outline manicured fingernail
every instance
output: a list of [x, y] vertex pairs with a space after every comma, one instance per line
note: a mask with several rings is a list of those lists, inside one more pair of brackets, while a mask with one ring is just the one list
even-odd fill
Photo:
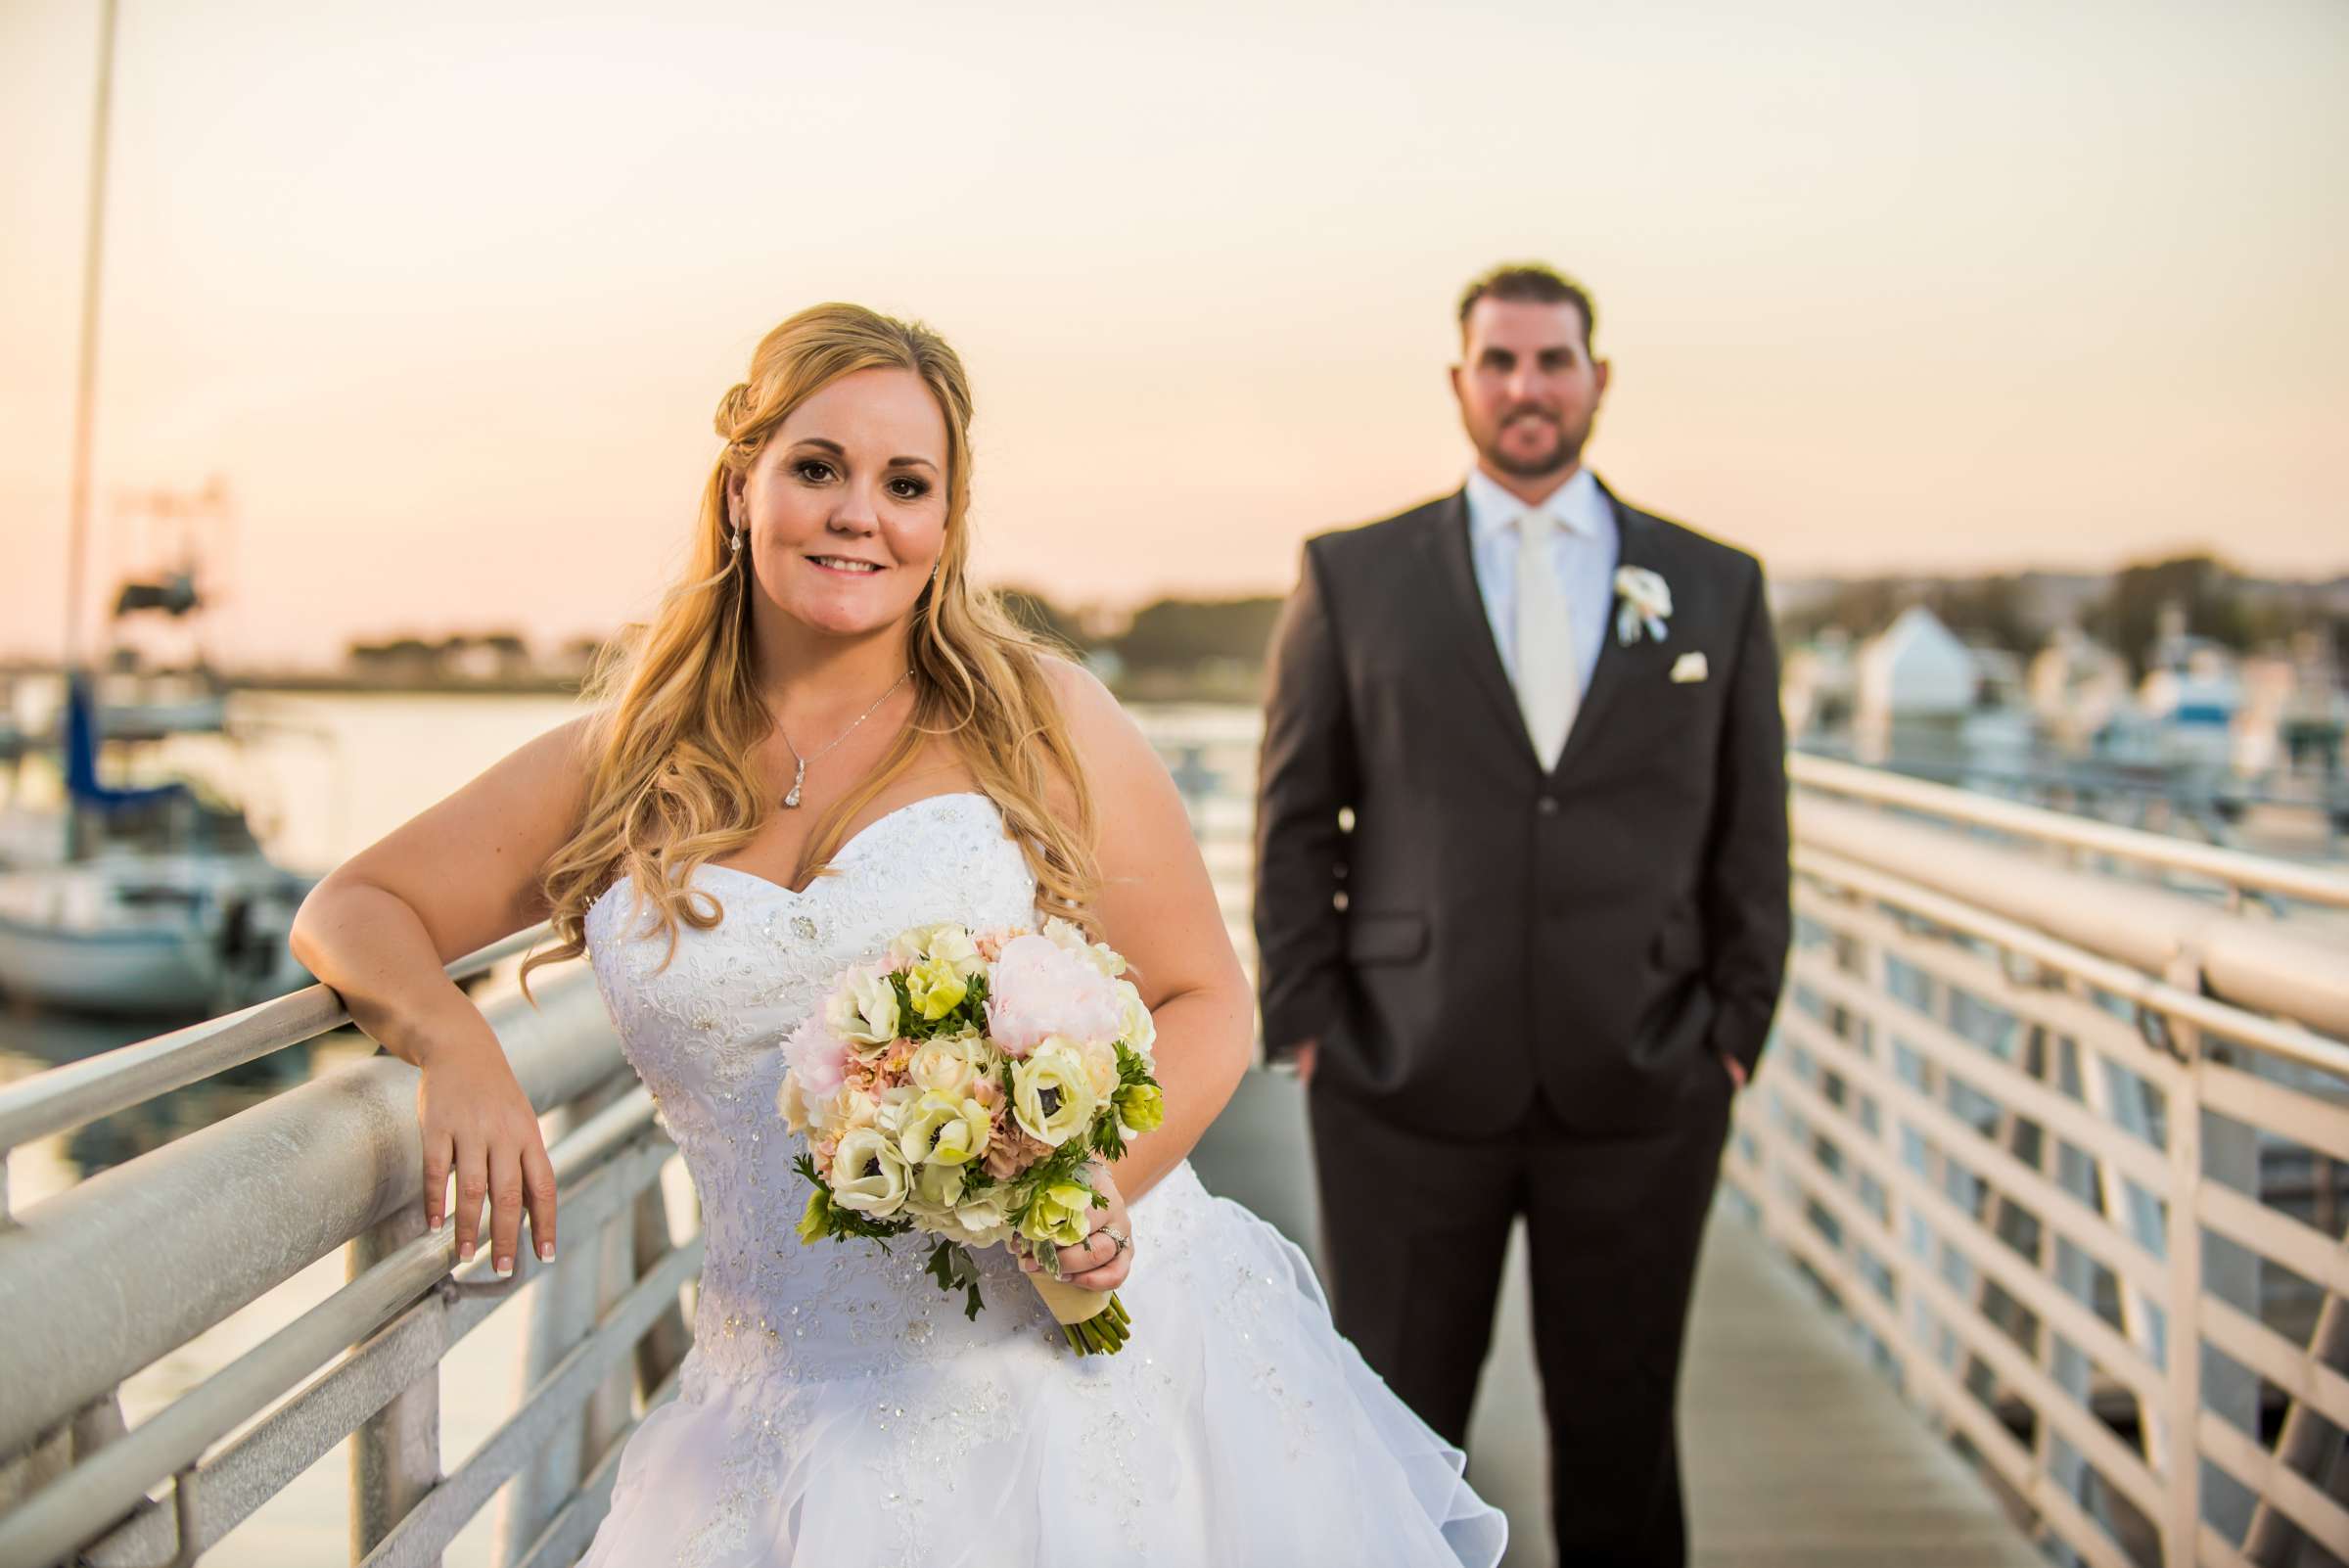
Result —
[[514, 1262], [509, 1256], [496, 1259], [494, 1266], [495, 1270], [500, 1277], [510, 1277], [514, 1271]]
[[469, 1240], [460, 1244], [460, 1260], [470, 1262], [474, 1255], [475, 1244]]
[[541, 1261], [552, 1261], [554, 1254], [554, 1242], [546, 1240], [537, 1242], [537, 1254]]

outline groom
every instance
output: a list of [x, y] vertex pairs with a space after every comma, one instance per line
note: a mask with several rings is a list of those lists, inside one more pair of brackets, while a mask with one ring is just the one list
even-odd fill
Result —
[[1260, 787], [1256, 912], [1267, 1051], [1307, 1080], [1335, 1319], [1372, 1365], [1446, 1439], [1463, 1444], [1513, 1219], [1529, 1222], [1536, 1338], [1550, 1434], [1553, 1522], [1562, 1565], [1681, 1565], [1687, 1554], [1673, 1408], [1691, 1276], [1734, 1092], [1756, 1066], [1776, 1002], [1789, 934], [1786, 796], [1775, 652], [1759, 565], [1748, 555], [1621, 502], [1581, 461], [1609, 372], [1591, 353], [1592, 305], [1581, 288], [1547, 268], [1511, 265], [1472, 284], [1459, 306], [1462, 356], [1451, 379], [1475, 458], [1463, 489], [1382, 522], [1313, 538], [1275, 637]]

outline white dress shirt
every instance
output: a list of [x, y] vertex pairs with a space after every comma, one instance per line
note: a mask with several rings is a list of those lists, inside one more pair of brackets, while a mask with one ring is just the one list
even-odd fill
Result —
[[1530, 507], [1478, 468], [1471, 469], [1464, 485], [1475, 576], [1501, 663], [1513, 683], [1517, 680], [1516, 636], [1518, 521], [1529, 512], [1541, 511], [1560, 525], [1552, 530], [1551, 561], [1571, 613], [1573, 639], [1578, 661], [1577, 690], [1586, 694], [1612, 615], [1620, 540], [1614, 510], [1589, 470], [1584, 467], [1537, 507]]

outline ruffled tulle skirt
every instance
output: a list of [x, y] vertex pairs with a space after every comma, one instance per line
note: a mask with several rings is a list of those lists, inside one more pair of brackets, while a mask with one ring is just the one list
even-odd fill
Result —
[[987, 1310], [1034, 1318], [1021, 1331], [941, 1360], [838, 1376], [717, 1373], [696, 1346], [681, 1368], [679, 1398], [651, 1411], [622, 1452], [610, 1511], [583, 1560], [584, 1568], [1093, 1568], [1132, 1562], [1207, 1568], [1496, 1564], [1507, 1524], [1464, 1483], [1462, 1454], [1426, 1428], [1333, 1329], [1325, 1301], [1304, 1254], [1242, 1207], [1207, 1195], [1184, 1165], [1134, 1208], [1141, 1252], [1122, 1296], [1132, 1315], [1134, 1340], [1117, 1357], [1074, 1358], [1038, 1305], [996, 1288]]

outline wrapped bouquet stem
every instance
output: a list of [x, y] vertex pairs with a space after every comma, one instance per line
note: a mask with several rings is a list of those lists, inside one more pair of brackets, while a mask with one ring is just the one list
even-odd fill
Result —
[[1116, 1295], [1077, 1288], [1051, 1273], [1059, 1249], [1087, 1241], [1094, 1210], [1108, 1203], [1086, 1177], [1092, 1161], [1122, 1158], [1128, 1140], [1163, 1121], [1163, 1100], [1153, 1073], [1154, 1025], [1119, 955], [1057, 919], [1036, 930], [979, 934], [953, 923], [903, 932], [881, 962], [848, 969], [786, 1046], [788, 1063], [777, 1110], [806, 1146], [796, 1163], [812, 1189], [799, 1229], [803, 1241], [893, 1238], [917, 1231], [935, 1240], [926, 1268], [943, 1290], [965, 1292], [967, 1315], [983, 1310], [974, 1251], [1018, 1240], [1046, 1269], [1028, 1276], [1078, 1354], [1114, 1353], [1125, 1345], [1131, 1319]]

